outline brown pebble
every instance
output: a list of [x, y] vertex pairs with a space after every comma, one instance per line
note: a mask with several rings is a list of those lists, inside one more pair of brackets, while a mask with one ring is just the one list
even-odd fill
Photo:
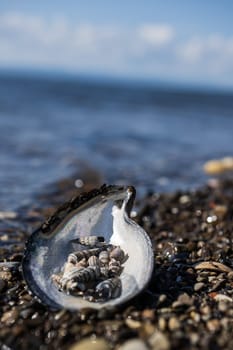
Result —
[[18, 316], [18, 311], [15, 309], [10, 310], [12, 311], [8, 311], [3, 314], [1, 318], [1, 322], [5, 324], [7, 326], [9, 326], [15, 323]]
[[141, 327], [141, 322], [140, 322], [136, 320], [130, 319], [132, 318], [127, 318], [125, 321], [126, 325], [130, 328], [133, 329], [137, 329]]
[[216, 294], [214, 298], [215, 300], [221, 302], [221, 301], [228, 302], [232, 303], [233, 301], [233, 299], [230, 297], [224, 294]]
[[229, 306], [228, 306], [226, 302], [222, 301], [221, 300], [218, 304], [218, 307], [219, 311], [224, 312], [226, 312]]
[[193, 320], [194, 321], [198, 323], [200, 320], [200, 314], [196, 313], [198, 312], [192, 311], [191, 311], [190, 315]]
[[87, 338], [77, 342], [69, 347], [68, 350], [109, 350], [110, 348], [107, 342], [102, 338], [91, 339]]
[[220, 271], [227, 272], [231, 272], [232, 270], [231, 268], [221, 263], [214, 261], [206, 261], [198, 263], [194, 266], [196, 270], [201, 270], [199, 269], [207, 270]]
[[192, 345], [196, 345], [198, 343], [199, 339], [199, 335], [197, 333], [191, 332], [189, 335], [190, 340]]
[[156, 328], [155, 327], [151, 322], [147, 321], [146, 321], [142, 323], [142, 327], [139, 330], [139, 334], [141, 338], [145, 338], [146, 339], [153, 334]]
[[201, 309], [201, 313], [205, 315], [211, 314], [210, 313], [211, 311], [209, 306], [207, 305], [203, 306]]
[[177, 308], [185, 306], [191, 306], [193, 303], [193, 299], [186, 293], [182, 293], [184, 294], [181, 294], [175, 302], [173, 302], [172, 306], [173, 308]]
[[169, 340], [165, 334], [161, 332], [156, 330], [150, 337], [148, 341], [150, 345], [152, 350], [168, 350], [170, 349], [170, 345]]
[[175, 317], [171, 317], [168, 322], [168, 328], [172, 331], [174, 331], [180, 328], [180, 324], [179, 320]]
[[207, 327], [209, 331], [213, 332], [217, 331], [220, 327], [220, 323], [218, 319], [212, 319], [207, 322]]
[[150, 309], [146, 309], [142, 311], [142, 319], [144, 320], [148, 320], [153, 321], [155, 316], [154, 314], [154, 310]]
[[232, 271], [227, 274], [228, 279], [233, 280], [233, 271]]
[[121, 350], [148, 350], [148, 348], [145, 343], [141, 340], [137, 338], [133, 339], [131, 339], [122, 344], [118, 349]]
[[5, 281], [10, 281], [12, 278], [12, 273], [9, 271], [0, 271], [0, 279], [1, 279]]
[[166, 329], [167, 323], [165, 319], [166, 318], [160, 317], [158, 321], [158, 326], [161, 331], [164, 331]]
[[157, 306], [159, 306], [163, 304], [167, 299], [167, 295], [165, 294], [161, 294], [158, 299]]
[[199, 282], [195, 284], [194, 287], [194, 291], [196, 291], [196, 292], [201, 290], [201, 288], [202, 290], [205, 285], [203, 282]]

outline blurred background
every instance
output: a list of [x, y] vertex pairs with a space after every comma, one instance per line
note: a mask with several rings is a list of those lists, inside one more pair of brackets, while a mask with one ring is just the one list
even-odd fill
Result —
[[[227, 0], [198, 2], [194, 0], [167, 1], [157, 0], [138, 1], [132, 0], [117, 1], [110, 0], [86, 1], [72, 0], [50, 2], [43, 0], [35, 2], [23, 0], [1, 0], [0, 5], [0, 210], [9, 210], [30, 202], [34, 194], [47, 184], [84, 169], [96, 169], [101, 175], [103, 182], [135, 185], [141, 194], [149, 190], [168, 191], [175, 189], [194, 188], [204, 183], [205, 177], [202, 167], [206, 160], [232, 155], [233, 139], [233, 34], [232, 16], [233, 3]], [[76, 182], [79, 187], [85, 179]]]

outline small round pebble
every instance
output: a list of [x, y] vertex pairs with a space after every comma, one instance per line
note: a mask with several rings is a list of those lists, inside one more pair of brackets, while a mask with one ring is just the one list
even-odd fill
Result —
[[195, 292], [199, 291], [204, 288], [205, 284], [203, 282], [199, 282], [195, 284], [194, 287], [194, 291], [197, 291]]
[[165, 334], [159, 331], [155, 331], [150, 337], [149, 339], [149, 343], [151, 347], [152, 350], [169, 350], [170, 348], [170, 344], [169, 340]]
[[171, 331], [174, 331], [180, 328], [180, 324], [179, 320], [175, 317], [171, 317], [168, 322], [168, 326]]
[[135, 338], [127, 341], [120, 346], [118, 350], [149, 350], [149, 349], [143, 341], [139, 339]]
[[104, 338], [100, 338], [92, 339], [86, 338], [88, 339], [83, 339], [83, 340], [73, 344], [72, 346], [67, 349], [69, 350], [109, 350], [110, 348], [108, 344]]

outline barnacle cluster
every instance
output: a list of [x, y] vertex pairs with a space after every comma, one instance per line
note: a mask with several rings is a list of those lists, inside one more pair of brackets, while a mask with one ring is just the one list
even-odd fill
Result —
[[103, 236], [87, 236], [78, 238], [75, 242], [79, 244], [80, 249], [69, 254], [61, 272], [58, 274], [54, 274], [50, 277], [60, 291], [72, 295], [81, 296], [88, 301], [95, 302], [105, 301], [110, 299], [119, 297], [121, 294], [121, 281], [119, 277], [123, 270], [123, 263], [127, 260], [127, 256], [120, 247], [105, 242]]

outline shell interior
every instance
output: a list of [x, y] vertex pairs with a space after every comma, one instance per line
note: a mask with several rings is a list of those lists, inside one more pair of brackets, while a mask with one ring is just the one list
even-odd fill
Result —
[[[153, 253], [150, 240], [146, 233], [142, 228], [129, 218], [129, 212], [131, 208], [135, 193], [134, 187], [105, 186], [101, 188], [94, 197], [89, 198], [83, 203], [75, 209], [70, 211], [61, 221], [57, 227], [46, 233], [42, 233], [42, 229], [37, 230], [30, 238], [27, 245], [23, 262], [23, 268], [24, 276], [30, 289], [44, 303], [54, 308], [79, 309], [89, 307], [98, 309], [104, 307], [120, 304], [130, 299], [140, 292], [148, 282], [153, 269]], [[103, 236], [106, 242], [120, 246], [129, 257], [124, 264], [123, 272], [120, 276], [122, 284], [122, 291], [120, 297], [103, 302], [92, 302], [85, 300], [81, 297], [69, 295], [59, 291], [51, 279], [52, 275], [60, 272], [69, 254], [81, 247], [76, 242], [78, 237], [90, 235]]]

